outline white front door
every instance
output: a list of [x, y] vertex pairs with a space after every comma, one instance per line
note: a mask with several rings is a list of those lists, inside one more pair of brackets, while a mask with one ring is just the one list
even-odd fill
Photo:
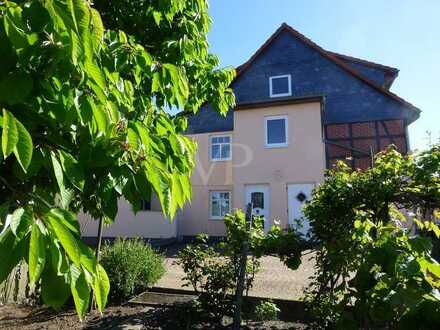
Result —
[[253, 207], [252, 210], [252, 214], [256, 216], [260, 216], [264, 217], [264, 230], [266, 233], [269, 229], [269, 205], [270, 201], [269, 196], [269, 189], [268, 185], [246, 185], [246, 194], [245, 198], [246, 204], [244, 209], [246, 210], [249, 203], [251, 203]]
[[309, 220], [305, 218], [304, 214], [302, 209], [306, 201], [307, 201], [311, 198], [311, 194], [315, 184], [288, 184], [288, 215], [289, 225], [297, 230], [304, 235], [308, 234], [310, 230], [310, 225]]

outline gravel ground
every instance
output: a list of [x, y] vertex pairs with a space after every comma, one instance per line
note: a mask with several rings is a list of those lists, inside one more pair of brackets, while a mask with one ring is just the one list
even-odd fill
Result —
[[[254, 285], [248, 294], [252, 296], [276, 299], [297, 300], [302, 298], [304, 290], [310, 282], [310, 278], [313, 274], [314, 270], [314, 252], [309, 250], [304, 252], [301, 265], [298, 270], [293, 271], [286, 267], [278, 258], [270, 256], [261, 257], [261, 269], [256, 275]], [[175, 253], [168, 253], [166, 260], [166, 266], [167, 272], [156, 285], [156, 287], [177, 289], [192, 290], [190, 287], [183, 287], [182, 277], [185, 275], [181, 267], [175, 264], [176, 258]]]

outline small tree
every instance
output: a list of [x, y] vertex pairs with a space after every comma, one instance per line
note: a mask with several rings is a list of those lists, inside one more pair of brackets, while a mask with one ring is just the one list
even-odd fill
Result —
[[208, 239], [206, 235], [199, 236], [198, 241], [185, 247], [178, 255], [179, 259], [177, 263], [182, 266], [185, 273], [184, 280], [186, 286], [192, 286], [198, 294], [203, 311], [213, 314], [217, 320], [226, 315], [231, 315], [234, 311], [234, 328], [240, 327], [241, 321], [241, 312], [243, 292], [247, 294], [252, 285], [260, 265], [259, 260], [264, 255], [276, 255], [291, 269], [297, 269], [301, 262], [301, 253], [304, 247], [303, 242], [299, 234], [292, 230], [284, 231], [278, 226], [273, 226], [266, 236], [264, 232], [262, 218], [258, 217], [251, 219], [238, 209], [234, 214], [228, 214], [224, 219], [226, 227], [226, 237], [217, 247], [220, 253], [213, 247], [208, 245]]
[[[440, 309], [440, 301], [436, 292], [440, 286], [440, 266], [431, 256], [431, 237], [439, 237], [440, 231], [435, 222], [434, 216], [440, 205], [440, 146], [433, 146], [428, 150], [413, 156], [403, 156], [391, 148], [377, 155], [374, 167], [364, 171], [352, 171], [342, 163], [335, 169], [328, 172], [325, 181], [315, 190], [312, 200], [305, 208], [305, 214], [310, 219], [313, 233], [320, 244], [316, 259], [316, 276], [309, 293], [310, 306], [323, 327], [375, 327], [379, 326], [400, 327], [410, 324], [409, 319], [415, 320], [425, 312], [428, 323], [437, 322], [434, 311]], [[407, 219], [400, 210], [408, 211], [413, 219]], [[352, 306], [351, 313], [347, 313], [347, 305]], [[415, 237], [410, 234], [414, 230], [419, 234]]]
[[145, 2], [150, 14], [147, 25], [156, 27], [155, 43], [143, 46], [122, 31], [105, 30], [99, 14], [87, 0], [31, 0], [24, 2], [3, 1], [0, 5], [0, 51], [2, 63], [0, 67], [0, 129], [1, 139], [0, 162], [0, 214], [4, 227], [0, 237], [0, 283], [4, 280], [20, 260], [25, 260], [29, 267], [29, 278], [32, 285], [41, 280], [42, 300], [49, 306], [60, 308], [72, 294], [80, 318], [86, 313], [91, 289], [101, 312], [105, 305], [109, 288], [107, 275], [89, 248], [81, 242], [79, 225], [75, 215], [81, 209], [95, 218], [111, 223], [117, 214], [117, 199], [123, 197], [132, 204], [135, 211], [139, 209], [141, 199], [148, 199], [153, 191], [158, 196], [165, 214], [171, 217], [191, 196], [190, 175], [194, 165], [195, 144], [182, 134], [188, 126], [184, 117], [171, 117], [164, 109], [175, 107], [192, 113], [207, 101], [224, 114], [235, 101], [232, 92], [228, 87], [234, 76], [234, 70], [216, 70], [218, 59], [209, 53], [206, 35], [210, 25], [206, 0]]

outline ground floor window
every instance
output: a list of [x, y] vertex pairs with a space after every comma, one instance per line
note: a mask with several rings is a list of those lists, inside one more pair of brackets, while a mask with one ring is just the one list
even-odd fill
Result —
[[150, 200], [142, 199], [140, 202], [140, 210], [143, 211], [150, 211], [151, 209], [151, 202]]
[[210, 219], [223, 219], [226, 214], [230, 213], [231, 209], [231, 193], [228, 191], [210, 191]]

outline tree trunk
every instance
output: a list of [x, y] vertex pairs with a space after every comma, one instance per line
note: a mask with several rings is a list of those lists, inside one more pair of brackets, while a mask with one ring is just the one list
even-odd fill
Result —
[[[248, 241], [244, 241], [242, 244], [240, 259], [238, 279], [237, 282], [237, 286], [235, 294], [235, 300], [233, 324], [233, 330], [239, 330], [241, 325], [241, 311], [242, 307], [243, 293], [245, 285], [246, 271], [248, 251], [249, 249]], [[246, 211], [246, 219], [249, 225], [249, 231], [252, 226], [252, 210], [253, 208], [252, 203], [248, 203]]]
[[240, 259], [239, 272], [235, 297], [235, 307], [234, 311], [233, 330], [239, 330], [241, 325], [241, 310], [243, 297], [243, 293], [245, 284], [246, 270], [247, 263], [248, 247], [248, 241], [244, 242], [243, 241]]
[[[97, 243], [95, 252], [96, 262], [99, 263], [99, 257], [101, 246], [102, 241], [103, 221], [101, 217], [99, 220], [99, 221], [97, 237]], [[93, 291], [91, 292], [90, 303], [90, 311], [91, 313], [94, 309], [94, 303], [95, 305]]]

